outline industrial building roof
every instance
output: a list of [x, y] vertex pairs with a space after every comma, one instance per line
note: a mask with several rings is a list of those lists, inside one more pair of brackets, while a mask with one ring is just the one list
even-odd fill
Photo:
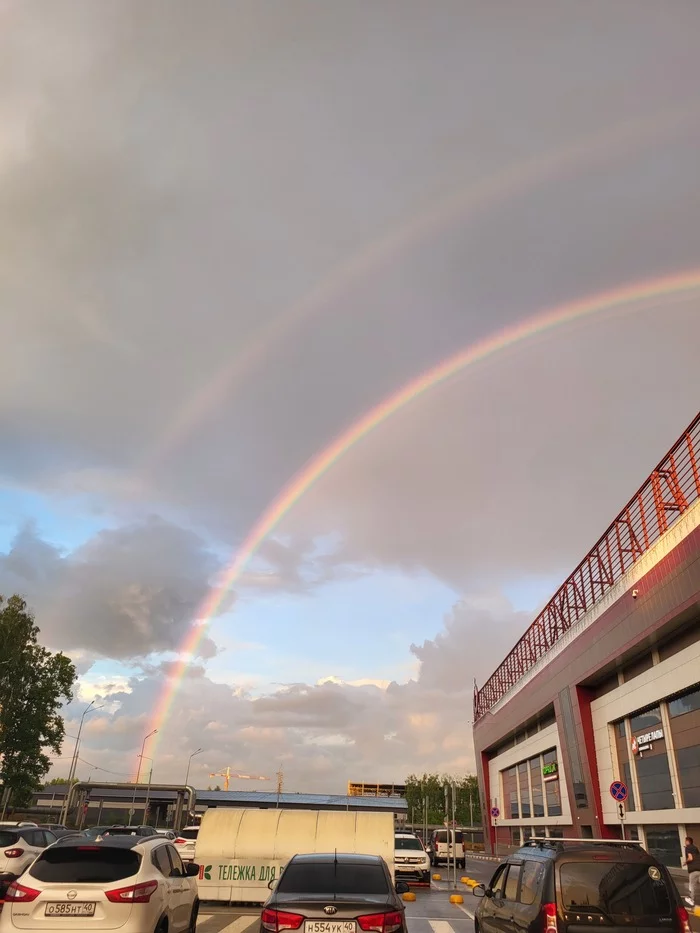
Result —
[[[407, 812], [408, 806], [404, 798], [390, 797], [307, 794], [286, 792], [279, 795], [275, 792], [245, 791], [222, 791], [199, 789], [196, 792], [197, 803], [201, 805], [260, 806], [267, 807], [279, 805], [284, 807], [329, 808], [346, 808], [352, 810], [381, 810], [391, 812]], [[124, 784], [124, 788], [95, 788], [90, 795], [95, 799], [118, 799], [132, 796], [134, 784]], [[67, 792], [68, 784], [49, 785], [36, 794], [44, 800], [47, 796], [63, 797]], [[152, 800], [175, 800], [176, 794], [175, 790], [170, 791], [151, 789], [149, 795]], [[148, 791], [146, 785], [138, 785], [135, 799], [142, 800]]]

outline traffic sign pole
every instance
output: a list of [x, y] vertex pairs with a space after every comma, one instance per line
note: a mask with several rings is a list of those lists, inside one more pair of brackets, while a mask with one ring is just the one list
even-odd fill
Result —
[[624, 802], [628, 797], [628, 787], [621, 781], [615, 781], [611, 783], [609, 790], [611, 797], [617, 802], [618, 808], [618, 815], [620, 822], [622, 840], [626, 840], [625, 833], [624, 823], [625, 815], [625, 809]]

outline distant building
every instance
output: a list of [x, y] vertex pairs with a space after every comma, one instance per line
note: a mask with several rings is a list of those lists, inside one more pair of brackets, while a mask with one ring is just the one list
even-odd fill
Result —
[[406, 791], [406, 784], [376, 783], [363, 783], [348, 782], [348, 797], [367, 797], [392, 798], [396, 797], [401, 798], [405, 797]]

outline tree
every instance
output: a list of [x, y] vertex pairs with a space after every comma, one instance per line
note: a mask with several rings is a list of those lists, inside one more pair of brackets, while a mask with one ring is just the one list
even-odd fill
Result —
[[425, 773], [421, 776], [411, 774], [405, 780], [408, 809], [408, 820], [421, 825], [424, 819], [424, 808], [426, 800], [428, 807], [428, 824], [442, 824], [447, 816], [445, 809], [445, 786], [454, 784], [456, 788], [456, 820], [461, 826], [478, 825], [482, 823], [477, 778], [473, 775], [465, 776], [461, 778], [433, 773]]
[[[64, 785], [69, 783], [68, 777], [55, 777], [49, 781], [44, 784], [44, 787], [47, 787], [55, 785]], [[71, 784], [75, 784], [80, 782], [80, 778], [74, 777], [70, 782]]]
[[15, 594], [6, 601], [0, 596], [0, 745], [0, 780], [5, 790], [5, 804], [9, 791], [14, 806], [26, 806], [52, 763], [46, 751], [59, 755], [64, 736], [64, 722], [59, 712], [64, 701], [69, 701], [73, 698], [72, 687], [78, 677], [73, 663], [62, 652], [52, 653], [38, 643], [39, 630], [23, 599]]

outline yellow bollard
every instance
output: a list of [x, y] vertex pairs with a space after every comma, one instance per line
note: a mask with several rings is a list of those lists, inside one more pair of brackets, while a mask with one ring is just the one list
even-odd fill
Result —
[[456, 905], [465, 903], [461, 894], [452, 894], [449, 899], [450, 903]]
[[693, 908], [693, 912], [694, 916], [700, 918], [700, 906], [696, 906]]
[[412, 902], [416, 901], [416, 894], [410, 890], [409, 892], [405, 892], [402, 896], [402, 899], [406, 902]]
[[435, 873], [434, 875], [433, 873], [432, 880], [435, 881], [441, 881], [442, 879], [441, 875], [437, 873]]
[[471, 879], [466, 876], [464, 876], [460, 878], [461, 882], [465, 884], [469, 884], [471, 880]]

